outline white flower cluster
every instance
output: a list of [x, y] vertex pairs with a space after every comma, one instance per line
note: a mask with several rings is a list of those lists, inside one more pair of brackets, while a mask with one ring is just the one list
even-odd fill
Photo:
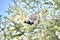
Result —
[[58, 37], [59, 40], [60, 38], [60, 32], [58, 31], [55, 32], [55, 33]]

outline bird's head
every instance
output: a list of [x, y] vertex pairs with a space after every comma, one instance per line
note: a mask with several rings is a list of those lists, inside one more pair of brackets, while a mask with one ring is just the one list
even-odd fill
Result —
[[32, 25], [33, 24], [35, 23], [29, 20], [25, 20], [24, 23]]

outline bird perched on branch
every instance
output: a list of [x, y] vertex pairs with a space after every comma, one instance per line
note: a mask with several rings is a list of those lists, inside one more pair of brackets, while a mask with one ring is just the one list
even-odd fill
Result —
[[37, 20], [38, 17], [39, 21], [43, 16], [44, 14], [48, 12], [48, 10], [46, 9], [41, 11], [35, 12], [35, 13], [30, 15], [30, 17], [26, 20], [23, 22], [31, 25], [34, 24], [35, 20]]

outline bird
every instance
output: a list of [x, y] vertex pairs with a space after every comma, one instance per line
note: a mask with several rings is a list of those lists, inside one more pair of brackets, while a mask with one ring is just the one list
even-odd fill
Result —
[[40, 18], [41, 19], [43, 15], [43, 13], [45, 13], [49, 11], [46, 9], [42, 11], [38, 11], [32, 14], [27, 18], [29, 19], [27, 19], [23, 22], [30, 25], [34, 24], [35, 20], [37, 20], [37, 17], [39, 19]]

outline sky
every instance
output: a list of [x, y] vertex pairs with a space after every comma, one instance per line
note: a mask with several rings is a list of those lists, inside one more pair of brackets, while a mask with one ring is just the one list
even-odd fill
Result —
[[9, 6], [10, 3], [11, 5], [11, 0], [0, 0], [0, 15], [3, 15], [4, 16], [8, 14], [5, 12], [8, 8]]
[[[12, 1], [10, 0], [0, 0], [0, 15], [3, 15], [4, 16], [8, 14], [5, 12], [8, 8], [10, 3], [11, 5], [12, 3]], [[25, 4], [23, 4], [19, 6], [23, 7], [21, 6]], [[28, 11], [27, 9], [26, 11]], [[32, 4], [31, 3], [31, 5], [32, 5]], [[40, 4], [39, 3], [39, 5], [40, 5]], [[42, 5], [41, 4], [41, 6], [42, 6]], [[26, 7], [27, 7], [27, 6], [26, 5]], [[38, 7], [38, 6], [37, 5], [37, 7]], [[31, 11], [31, 10], [30, 9], [30, 11]]]

